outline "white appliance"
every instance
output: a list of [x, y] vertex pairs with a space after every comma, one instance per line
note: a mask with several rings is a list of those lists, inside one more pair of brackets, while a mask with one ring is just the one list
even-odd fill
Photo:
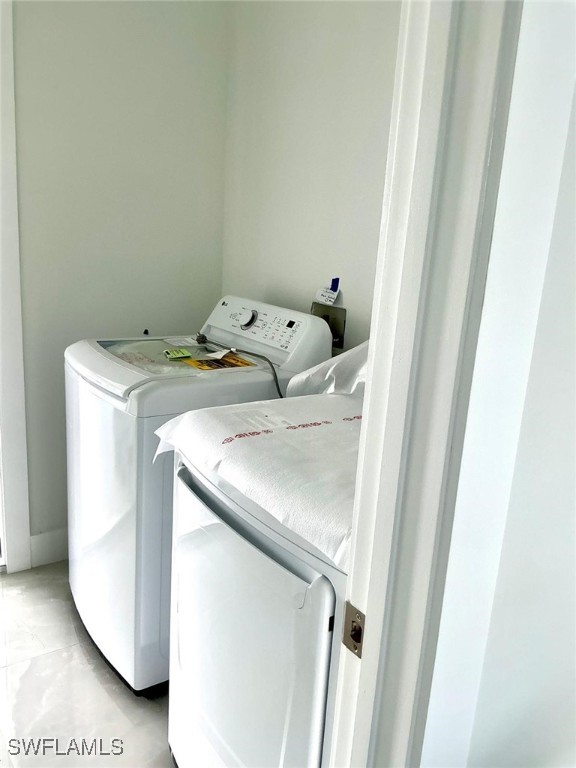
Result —
[[[321, 766], [331, 741], [337, 661], [341, 645], [344, 600], [363, 397], [336, 393], [339, 374], [327, 373], [332, 394], [319, 394], [195, 411], [169, 423], [159, 430], [163, 450], [176, 450], [174, 505], [169, 741], [178, 768], [241, 766], [248, 768]], [[320, 391], [316, 371], [308, 379], [308, 391]], [[307, 390], [297, 386], [294, 395]]]
[[[76, 606], [88, 633], [109, 662], [136, 692], [150, 688], [168, 679], [170, 564], [172, 517], [172, 463], [164, 457], [152, 464], [157, 442], [154, 431], [170, 418], [190, 409], [277, 396], [270, 366], [259, 358], [241, 355], [250, 365], [228, 368], [213, 358], [208, 364], [214, 370], [203, 370], [193, 366], [206, 357], [206, 348], [194, 346], [191, 339], [142, 338], [127, 340], [84, 340], [70, 346], [65, 352], [68, 471], [70, 585]], [[294, 373], [330, 356], [332, 339], [327, 323], [314, 316], [228, 295], [217, 304], [201, 331], [215, 343], [264, 355], [272, 361], [283, 391]], [[162, 351], [171, 346], [188, 346], [192, 361], [168, 361]]]

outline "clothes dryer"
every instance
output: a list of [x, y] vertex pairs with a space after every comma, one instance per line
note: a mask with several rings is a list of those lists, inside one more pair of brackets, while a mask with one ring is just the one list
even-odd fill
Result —
[[[187, 410], [277, 396], [272, 368], [283, 391], [294, 373], [330, 356], [332, 339], [327, 323], [314, 316], [228, 295], [219, 301], [202, 329], [208, 344], [198, 346], [192, 338], [152, 338], [79, 341], [65, 352], [68, 473], [70, 584], [76, 607], [89, 634], [108, 661], [136, 692], [167, 681], [169, 650], [169, 609], [172, 514], [172, 462], [163, 457], [152, 463], [157, 441], [153, 431], [171, 418]], [[176, 346], [188, 349], [189, 359], [168, 361], [163, 350]], [[221, 359], [222, 348], [239, 350]]]
[[300, 768], [325, 765], [332, 734], [334, 696], [344, 614], [344, 600], [363, 397], [335, 393], [308, 395], [197, 411], [173, 420], [158, 431], [162, 441], [160, 450], [176, 450], [174, 510], [171, 663], [169, 742], [178, 768], [223, 768], [227, 766]]

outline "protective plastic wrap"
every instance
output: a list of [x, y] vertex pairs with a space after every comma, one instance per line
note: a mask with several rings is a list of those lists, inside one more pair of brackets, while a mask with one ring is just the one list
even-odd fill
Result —
[[368, 341], [340, 355], [294, 376], [288, 386], [287, 395], [291, 397], [312, 394], [350, 394], [363, 398], [366, 376]]
[[362, 399], [349, 395], [330, 394], [305, 396], [204, 409], [187, 413], [163, 425], [157, 432], [161, 439], [160, 451], [175, 449], [181, 453], [187, 463], [218, 485], [231, 486], [269, 515], [313, 545], [337, 567], [344, 571], [347, 567], [362, 407]]
[[161, 441], [158, 453], [175, 449], [182, 455], [187, 463], [219, 486], [234, 489], [234, 498], [242, 497], [259, 506], [263, 520], [269, 516], [301, 537], [341, 570], [347, 571], [357, 460], [368, 347], [366, 343], [293, 377], [288, 387], [288, 398], [211, 408], [190, 412], [171, 420], [157, 431]]

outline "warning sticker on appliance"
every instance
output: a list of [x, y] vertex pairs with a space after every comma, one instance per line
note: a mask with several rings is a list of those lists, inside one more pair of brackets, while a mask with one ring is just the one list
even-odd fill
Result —
[[255, 363], [240, 356], [230, 352], [220, 359], [187, 359], [180, 361], [196, 369], [207, 371], [210, 370], [218, 370], [230, 368], [234, 368], [254, 366]]

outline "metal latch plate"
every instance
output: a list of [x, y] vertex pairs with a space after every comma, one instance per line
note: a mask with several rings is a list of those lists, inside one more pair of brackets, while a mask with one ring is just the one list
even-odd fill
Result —
[[360, 659], [362, 655], [362, 648], [365, 624], [365, 615], [353, 606], [350, 602], [346, 601], [343, 634], [343, 644]]

